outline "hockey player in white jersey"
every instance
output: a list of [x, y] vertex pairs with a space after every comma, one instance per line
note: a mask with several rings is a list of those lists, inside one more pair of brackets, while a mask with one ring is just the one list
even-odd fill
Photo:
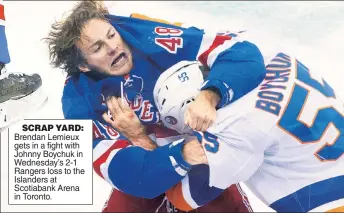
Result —
[[[222, 190], [233, 184], [244, 182], [257, 197], [267, 205], [279, 212], [309, 212], [344, 211], [344, 107], [337, 97], [334, 90], [321, 78], [315, 78], [306, 66], [293, 57], [279, 52], [267, 65], [267, 74], [265, 79], [256, 89], [232, 104], [218, 110], [216, 122], [205, 132], [195, 132], [205, 151], [209, 165], [208, 173], [209, 177], [204, 179], [205, 184], [194, 184], [202, 174], [188, 175], [182, 182], [167, 192], [168, 197], [177, 208], [184, 210], [190, 210], [198, 207], [195, 197], [203, 196], [201, 200], [210, 200], [214, 198], [214, 189]], [[184, 125], [184, 113], [187, 106], [196, 97], [203, 82], [203, 78], [197, 62], [180, 62], [161, 75], [154, 89], [155, 102], [161, 114], [161, 119], [166, 126], [177, 131], [182, 134], [191, 133], [191, 129]]]

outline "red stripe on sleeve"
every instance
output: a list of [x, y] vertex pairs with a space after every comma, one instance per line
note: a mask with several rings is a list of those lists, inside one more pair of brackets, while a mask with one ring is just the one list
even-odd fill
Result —
[[233, 37], [226, 35], [217, 35], [214, 40], [211, 46], [204, 52], [198, 57], [198, 59], [204, 66], [208, 67], [207, 62], [209, 54], [217, 47], [223, 44], [226, 40], [229, 40]]
[[111, 152], [112, 151], [116, 149], [119, 149], [124, 148], [130, 145], [130, 143], [126, 140], [118, 140], [102, 155], [95, 161], [94, 160], [93, 166], [95, 171], [100, 177], [104, 178], [100, 170], [100, 165], [101, 165], [106, 162], [107, 159]]

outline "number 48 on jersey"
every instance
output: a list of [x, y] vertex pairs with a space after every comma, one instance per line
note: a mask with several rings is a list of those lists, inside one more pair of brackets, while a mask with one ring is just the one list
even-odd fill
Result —
[[155, 38], [155, 43], [169, 52], [173, 54], [176, 54], [178, 49], [183, 47], [183, 38], [178, 36], [183, 35], [183, 31], [179, 29], [173, 28], [160, 27], [156, 27], [155, 29], [155, 33], [159, 35], [161, 37]]

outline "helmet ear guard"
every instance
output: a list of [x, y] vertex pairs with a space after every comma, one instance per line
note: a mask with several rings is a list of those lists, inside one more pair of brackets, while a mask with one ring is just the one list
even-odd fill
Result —
[[191, 134], [191, 129], [184, 124], [184, 113], [187, 108], [188, 104], [192, 103], [195, 99], [199, 92], [199, 90], [204, 81], [202, 72], [200, 68], [200, 63], [196, 61], [181, 61], [171, 67], [163, 73], [160, 76], [153, 90], [155, 104], [157, 107], [161, 116], [162, 121], [166, 127], [175, 130], [181, 134], [187, 133]]

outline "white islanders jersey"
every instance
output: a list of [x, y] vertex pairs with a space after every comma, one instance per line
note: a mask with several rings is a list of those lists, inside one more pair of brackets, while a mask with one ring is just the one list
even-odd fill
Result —
[[[277, 211], [292, 212], [324, 211], [344, 205], [344, 106], [330, 86], [322, 79], [312, 75], [308, 68], [294, 58], [280, 52], [267, 66], [267, 74], [265, 80], [256, 89], [240, 99], [218, 111], [216, 123], [203, 134], [203, 144], [208, 158], [210, 169], [210, 186], [226, 189], [229, 185], [244, 181], [251, 191], [266, 204]], [[218, 138], [205, 135], [209, 133], [214, 135]]]

